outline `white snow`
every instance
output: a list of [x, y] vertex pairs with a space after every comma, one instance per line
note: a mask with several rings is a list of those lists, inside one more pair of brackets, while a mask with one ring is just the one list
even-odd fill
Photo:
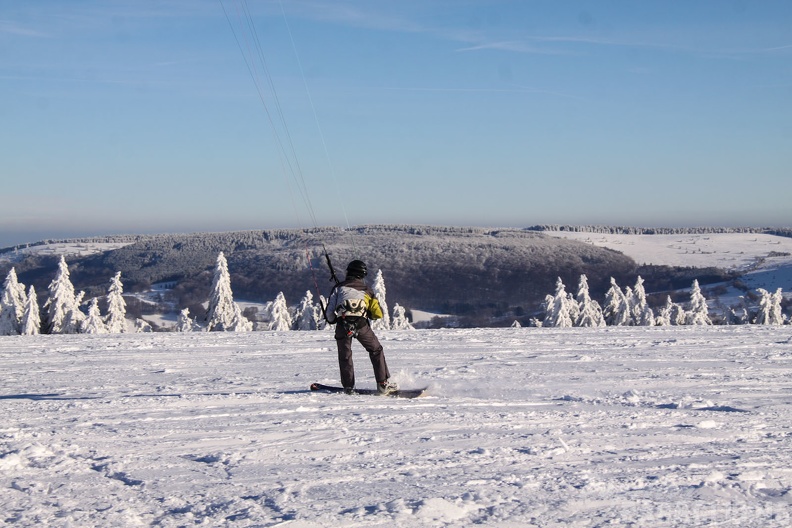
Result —
[[[310, 382], [338, 383], [335, 342], [324, 332], [186, 333], [12, 336], [0, 338], [0, 522], [20, 526], [469, 526], [695, 526], [786, 527], [792, 523], [792, 327], [746, 326], [722, 327], [533, 328], [397, 331], [380, 332], [391, 371], [403, 387], [430, 386], [428, 396], [414, 400], [310, 393]], [[372, 369], [362, 349], [356, 345], [358, 386], [373, 387]]]

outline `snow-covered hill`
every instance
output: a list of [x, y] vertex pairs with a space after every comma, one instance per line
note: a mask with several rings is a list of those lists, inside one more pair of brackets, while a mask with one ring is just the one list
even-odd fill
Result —
[[762, 265], [766, 262], [792, 264], [792, 238], [764, 234], [744, 233], [680, 234], [669, 235], [661, 234], [609, 234], [561, 231], [543, 231], [547, 235], [576, 240], [619, 251], [632, 258], [639, 264], [649, 264], [688, 267], [713, 267], [737, 271], [747, 271]]
[[[413, 400], [310, 393], [310, 382], [338, 382], [333, 338], [322, 332], [44, 336], [0, 338], [0, 513], [0, 522], [16, 526], [293, 526], [468, 526], [476, 523], [500, 526], [696, 526], [785, 527], [792, 524], [792, 393], [792, 327], [749, 326], [576, 329], [526, 328], [385, 332], [381, 335], [390, 366], [402, 386], [430, 386], [429, 397]], [[359, 386], [373, 386], [371, 366], [357, 347]]]
[[115, 250], [130, 244], [130, 242], [54, 242], [17, 248], [3, 253], [0, 258], [13, 262], [25, 256], [33, 255], [40, 256], [54, 256], [58, 257], [62, 255], [68, 258], [89, 256], [109, 251]]
[[609, 234], [562, 231], [544, 231], [548, 235], [575, 240], [619, 251], [630, 257], [639, 264], [648, 264], [687, 267], [713, 267], [744, 273], [744, 282], [751, 288], [763, 288], [770, 291], [780, 288], [792, 295], [792, 238], [765, 234], [743, 233], [681, 234], [670, 235], [658, 234]]

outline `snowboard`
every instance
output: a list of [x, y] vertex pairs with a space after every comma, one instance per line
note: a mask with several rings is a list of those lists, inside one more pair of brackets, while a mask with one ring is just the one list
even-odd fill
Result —
[[[410, 399], [420, 397], [426, 392], [427, 387], [419, 389], [402, 389], [386, 394], [382, 394], [376, 389], [355, 389], [353, 394], [362, 395], [385, 396], [400, 398], [408, 398]], [[311, 391], [318, 391], [332, 393], [344, 393], [344, 389], [342, 387], [326, 385], [318, 383], [313, 383], [310, 387]]]

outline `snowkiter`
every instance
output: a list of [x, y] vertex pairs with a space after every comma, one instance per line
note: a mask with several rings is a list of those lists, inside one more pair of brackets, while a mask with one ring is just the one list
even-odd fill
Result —
[[327, 321], [331, 324], [336, 324], [335, 334], [342, 385], [347, 393], [354, 393], [355, 378], [352, 354], [352, 339], [356, 338], [368, 353], [373, 367], [379, 393], [387, 394], [398, 390], [397, 385], [391, 381], [382, 346], [370, 326], [369, 319], [380, 319], [383, 315], [378, 301], [364, 280], [367, 274], [367, 266], [363, 261], [353, 260], [347, 266], [345, 280], [333, 287], [328, 302], [325, 315]]

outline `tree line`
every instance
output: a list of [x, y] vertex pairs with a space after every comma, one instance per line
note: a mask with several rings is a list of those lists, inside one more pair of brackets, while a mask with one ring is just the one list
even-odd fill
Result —
[[755, 234], [764, 234], [787, 237], [792, 237], [792, 228], [758, 227], [714, 227], [710, 226], [690, 227], [647, 227], [625, 226], [577, 225], [549, 224], [542, 224], [528, 227], [528, 231], [542, 231], [575, 232], [600, 234], [657, 235], [681, 235], [704, 234], [732, 234], [736, 233]]
[[[557, 279], [555, 293], [547, 296], [544, 303], [544, 320], [533, 319], [534, 326], [564, 327], [645, 326], [696, 325], [713, 325], [707, 301], [696, 279], [693, 282], [687, 307], [677, 303], [667, 296], [666, 303], [658, 308], [656, 313], [648, 304], [643, 280], [639, 275], [634, 286], [621, 289], [615, 279], [611, 278], [611, 287], [606, 293], [603, 306], [591, 297], [586, 276], [581, 274], [575, 296], [567, 290], [561, 278]], [[741, 309], [730, 308], [728, 316], [723, 322], [727, 324], [744, 324], [783, 325], [789, 321], [782, 311], [783, 296], [781, 287], [772, 293], [762, 288], [757, 288], [760, 296], [758, 307], [752, 311], [744, 301]]]
[[[32, 285], [27, 289], [19, 282], [15, 269], [11, 268], [6, 277], [0, 302], [0, 335], [72, 334], [81, 333], [95, 334], [128, 332], [130, 324], [127, 320], [121, 272], [115, 272], [107, 289], [105, 314], [101, 313], [98, 296], [85, 302], [85, 291], [76, 292], [71, 280], [68, 265], [62, 255], [54, 278], [48, 288], [48, 298], [40, 309], [35, 289]], [[205, 316], [191, 317], [189, 308], [182, 309], [172, 330], [179, 332], [206, 331], [228, 331], [243, 332], [255, 330], [285, 331], [294, 330], [323, 330], [329, 327], [323, 315], [324, 297], [315, 303], [309, 290], [297, 306], [288, 306], [283, 292], [279, 293], [274, 300], [266, 303], [261, 316], [263, 320], [257, 325], [245, 316], [238, 303], [234, 301], [227, 259], [221, 251], [217, 257]], [[385, 317], [372, 323], [378, 329], [412, 329], [404, 308], [395, 303], [392, 316], [388, 310], [384, 277], [379, 269], [372, 289], [379, 300]], [[134, 332], [146, 332], [154, 330], [145, 320], [139, 318], [134, 321]]]

